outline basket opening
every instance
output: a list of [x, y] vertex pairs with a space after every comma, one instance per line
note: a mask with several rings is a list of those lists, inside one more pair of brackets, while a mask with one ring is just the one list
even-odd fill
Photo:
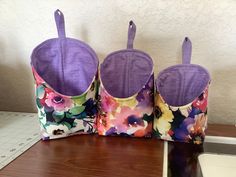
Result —
[[162, 71], [159, 75], [156, 82], [157, 91], [159, 91], [161, 96], [168, 105], [173, 106], [183, 106], [188, 104], [192, 102], [196, 98], [201, 95], [201, 94], [208, 85], [210, 81], [210, 76], [207, 70], [204, 68], [198, 65], [190, 64], [183, 64], [179, 65], [176, 65], [168, 68]]
[[67, 38], [61, 39], [50, 39], [44, 42], [34, 49], [31, 58], [31, 63], [34, 68], [41, 78], [48, 84], [56, 91], [64, 95], [71, 96], [77, 96], [83, 94], [87, 90], [94, 78], [97, 72], [98, 64], [98, 60], [96, 55], [94, 51], [86, 44], [81, 41], [75, 39]]
[[142, 89], [142, 88], [147, 82], [152, 74], [153, 70], [153, 63], [151, 58], [146, 54], [140, 51], [132, 49], [124, 50], [115, 52], [109, 55], [104, 61], [101, 65], [100, 72], [101, 80], [104, 87], [109, 94], [115, 97], [120, 98], [126, 98], [132, 96]]

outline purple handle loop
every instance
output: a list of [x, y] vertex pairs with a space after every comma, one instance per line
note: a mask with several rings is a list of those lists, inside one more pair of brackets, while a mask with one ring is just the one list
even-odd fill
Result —
[[136, 30], [136, 26], [132, 20], [129, 22], [128, 34], [128, 38], [127, 47], [129, 49], [133, 49], [133, 43], [135, 36]]
[[65, 29], [64, 16], [62, 12], [58, 9], [54, 12], [54, 16], [57, 28], [59, 38], [65, 38], [66, 34], [65, 36]]
[[191, 62], [192, 45], [192, 44], [189, 38], [187, 37], [185, 37], [185, 38], [182, 45], [182, 64], [190, 64]]

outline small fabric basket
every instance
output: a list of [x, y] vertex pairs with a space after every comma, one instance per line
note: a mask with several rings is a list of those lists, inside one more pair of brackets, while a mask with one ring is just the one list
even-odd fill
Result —
[[154, 135], [160, 138], [165, 140], [185, 142], [190, 142], [196, 144], [201, 144], [204, 140], [207, 123], [208, 88], [210, 83], [210, 76], [207, 70], [200, 65], [190, 64], [191, 56], [192, 45], [190, 40], [186, 37], [183, 42], [182, 49], [182, 60], [183, 64], [171, 66], [172, 67], [167, 68], [160, 72], [156, 81], [155, 103], [155, 107], [154, 111], [155, 113], [154, 124]]
[[33, 51], [31, 57], [31, 64], [36, 86], [36, 101], [38, 110], [38, 114], [40, 122], [42, 139], [44, 140], [64, 137], [76, 134], [80, 134], [95, 133], [95, 124], [97, 109], [95, 97], [96, 93], [96, 80], [98, 64], [98, 59], [94, 51], [88, 45], [81, 41], [65, 37], [65, 31], [64, 18], [63, 14], [60, 10], [56, 10], [54, 14], [57, 27], [58, 35], [60, 37], [47, 40], [36, 47]]
[[136, 31], [136, 25], [130, 20], [128, 32], [128, 40], [127, 49], [116, 51], [108, 55], [105, 59], [100, 68], [100, 99], [99, 106], [100, 110], [97, 122], [98, 133], [105, 136], [112, 135], [118, 135], [136, 137], [147, 137], [151, 135], [152, 131], [154, 97], [153, 61], [149, 55], [139, 50], [133, 49], [133, 43]]

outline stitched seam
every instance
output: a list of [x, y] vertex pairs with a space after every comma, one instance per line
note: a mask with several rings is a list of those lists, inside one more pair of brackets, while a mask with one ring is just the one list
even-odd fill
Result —
[[[60, 41], [60, 46], [61, 60], [62, 74], [62, 78], [63, 82], [61, 83], [65, 83], [65, 79], [64, 68], [64, 49], [62, 44], [61, 39], [59, 39]], [[66, 94], [66, 87], [63, 87], [62, 91], [63, 90], [62, 94], [63, 93]]]
[[126, 81], [128, 81], [127, 85], [128, 83], [127, 91], [129, 96], [130, 94], [130, 74], [129, 70], [130, 62], [130, 57], [128, 57], [128, 60], [126, 68], [127, 75], [126, 76]]

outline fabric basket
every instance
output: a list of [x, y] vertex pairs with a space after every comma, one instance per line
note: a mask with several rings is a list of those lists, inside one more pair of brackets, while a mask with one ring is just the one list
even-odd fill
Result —
[[210, 76], [207, 70], [201, 66], [193, 64], [190, 64], [191, 59], [191, 55], [192, 45], [190, 40], [186, 37], [183, 42], [182, 49], [182, 60], [183, 64], [177, 65], [172, 66], [160, 72], [156, 81], [155, 107], [154, 112], [155, 112], [154, 125], [154, 135], [161, 139], [174, 141], [187, 142], [191, 142], [195, 144], [201, 144], [204, 140], [207, 123], [208, 88], [210, 83]]
[[64, 137], [76, 134], [86, 134], [95, 132], [95, 120], [97, 112], [97, 108], [95, 99], [97, 83], [96, 84], [96, 79], [98, 67], [98, 59], [94, 51], [88, 45], [81, 41], [66, 37], [65, 32], [64, 18], [63, 14], [60, 10], [56, 10], [54, 14], [59, 37], [47, 40], [36, 47], [33, 51], [31, 57], [31, 64], [36, 86], [36, 100], [41, 128], [42, 139], [44, 140]]
[[136, 31], [136, 25], [130, 20], [128, 31], [128, 40], [127, 49], [116, 51], [108, 55], [105, 59], [100, 68], [100, 87], [99, 94], [100, 99], [99, 106], [100, 110], [97, 122], [97, 126], [99, 135], [119, 135], [137, 137], [147, 137], [151, 135], [152, 131], [154, 97], [154, 87], [153, 64], [151, 57], [147, 54], [139, 50], [133, 49], [133, 43]]

